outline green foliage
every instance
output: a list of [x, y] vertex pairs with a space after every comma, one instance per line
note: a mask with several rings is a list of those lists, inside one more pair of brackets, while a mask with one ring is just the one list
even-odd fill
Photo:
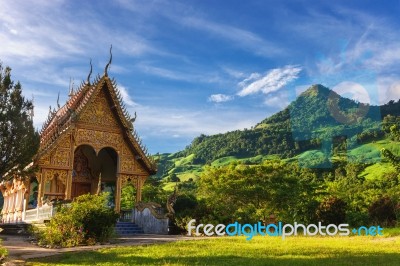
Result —
[[168, 196], [168, 192], [167, 192], [163, 189], [161, 181], [160, 181], [153, 176], [148, 178], [142, 189], [142, 200], [145, 202], [153, 202], [158, 203], [164, 206], [167, 200]]
[[383, 156], [389, 160], [397, 170], [399, 173], [400, 171], [400, 157], [399, 157], [395, 155], [389, 150], [383, 148], [381, 151]]
[[385, 226], [392, 226], [396, 224], [396, 204], [390, 197], [386, 196], [380, 198], [374, 202], [372, 204], [369, 208], [368, 211], [372, 222]]
[[0, 238], [0, 261], [1, 263], [8, 254], [8, 252], [6, 248], [1, 245], [2, 240]]
[[123, 186], [121, 193], [121, 209], [124, 210], [133, 209], [136, 199], [136, 190], [134, 186], [132, 185], [128, 185], [124, 187]]
[[338, 225], [345, 222], [346, 214], [346, 206], [347, 204], [342, 200], [336, 197], [331, 196], [323, 201], [321, 203], [318, 208], [316, 212], [317, 218], [323, 225], [334, 224]]
[[294, 221], [308, 221], [312, 219], [312, 209], [314, 205], [315, 181], [315, 175], [307, 170], [301, 169], [294, 165], [290, 164], [286, 164], [281, 161], [266, 161], [260, 165], [232, 164], [226, 167], [214, 168], [209, 168], [204, 172], [199, 181], [199, 197], [205, 200], [206, 205], [211, 212], [208, 216], [209, 219], [222, 223], [226, 223], [235, 221], [244, 222], [256, 222], [260, 220], [267, 221], [267, 217], [272, 213], [276, 214], [280, 219], [287, 222]]
[[[387, 195], [395, 201], [399, 201], [400, 177], [399, 158], [400, 146], [397, 139], [400, 126], [400, 100], [396, 102], [392, 101], [382, 106], [369, 106], [341, 97], [327, 88], [320, 85], [314, 85], [302, 94], [285, 109], [264, 120], [253, 128], [209, 136], [202, 135], [197, 138], [183, 151], [173, 154], [163, 154], [160, 159], [162, 172], [157, 177], [166, 181], [180, 179], [179, 189], [196, 199], [196, 205], [179, 211], [176, 216], [182, 221], [192, 218], [204, 222], [230, 222], [236, 220], [246, 222], [252, 222], [265, 219], [270, 213], [274, 213], [282, 221], [317, 221], [316, 210], [319, 207], [319, 215], [329, 221], [328, 214], [340, 209], [335, 202], [323, 202], [327, 199], [340, 198], [345, 206], [341, 213], [343, 220], [353, 225], [364, 225], [372, 223], [367, 209], [383, 195]], [[177, 184], [168, 181], [163, 188], [172, 190]], [[338, 117], [347, 117], [351, 123], [342, 123]], [[365, 116], [359, 112], [360, 108], [367, 110]], [[382, 159], [382, 155], [394, 165]]]
[[53, 217], [51, 221], [43, 231], [36, 231], [38, 238], [39, 245], [53, 247], [71, 247], [80, 245], [85, 243], [85, 233], [83, 229], [83, 225], [74, 218], [72, 214], [67, 211], [61, 210], [61, 212]]
[[[176, 174], [186, 171], [173, 164], [166, 162], [169, 160], [177, 163], [176, 158], [185, 158], [191, 156], [190, 159], [193, 165], [204, 164], [219, 164], [224, 162], [217, 162], [223, 158], [230, 158], [241, 159], [258, 156], [274, 155], [280, 158], [289, 158], [309, 150], [321, 150], [324, 142], [330, 142], [323, 155], [315, 153], [304, 161], [305, 166], [320, 167], [326, 167], [330, 156], [346, 157], [346, 151], [356, 148], [361, 144], [381, 139], [391, 132], [385, 127], [382, 131], [382, 117], [388, 117], [385, 125], [393, 125], [390, 115], [398, 114], [396, 107], [400, 106], [400, 102], [381, 106], [370, 106], [361, 104], [349, 99], [341, 97], [327, 88], [320, 85], [314, 85], [301, 95], [285, 109], [262, 121], [253, 128], [208, 136], [203, 134], [193, 140], [191, 144], [182, 151], [175, 154], [168, 158], [164, 156], [161, 158], [166, 160], [162, 165], [163, 173], [167, 170], [174, 169]], [[332, 115], [332, 106], [337, 106], [339, 115], [347, 117], [349, 121], [354, 121], [354, 123], [344, 124], [338, 120], [337, 116]], [[379, 150], [377, 150], [361, 160], [371, 161], [379, 157]], [[360, 108], [369, 110], [365, 116], [359, 113]], [[335, 143], [335, 139], [339, 138], [340, 142]], [[356, 159], [359, 154], [352, 156]]]
[[16, 171], [23, 175], [28, 173], [23, 169], [31, 162], [39, 147], [39, 135], [34, 128], [31, 114], [33, 114], [33, 105], [32, 101], [26, 100], [22, 95], [22, 88], [20, 82], [14, 83], [11, 78], [11, 68], [8, 67], [4, 68], [0, 62], [0, 177], [3, 177], [7, 172]]
[[180, 191], [175, 203], [174, 206], [175, 213], [174, 220], [175, 225], [179, 228], [181, 232], [185, 232], [187, 229], [187, 224], [190, 220], [194, 219], [199, 220], [207, 214], [203, 210], [204, 203], [198, 200], [194, 194], [190, 193], [186, 193], [179, 190]]
[[111, 209], [107, 207], [108, 197], [107, 193], [103, 193], [100, 195], [92, 195], [88, 194], [77, 197], [69, 206], [60, 206], [57, 211], [57, 212], [43, 231], [36, 231], [39, 242], [42, 245], [47, 245], [51, 247], [70, 247], [85, 244], [93, 244], [97, 242], [104, 242], [109, 240], [113, 233], [114, 227], [119, 215]]
[[170, 182], [180, 182], [180, 180], [178, 176], [174, 173], [170, 176]]
[[70, 209], [65, 209], [66, 212], [72, 212], [74, 218], [79, 222], [83, 224], [83, 230], [85, 231], [86, 237], [92, 238], [97, 241], [102, 242], [107, 241], [113, 232], [114, 226], [119, 216], [113, 209], [107, 207], [108, 199], [108, 193], [103, 193], [100, 195], [94, 195], [86, 194], [76, 198], [72, 204]]

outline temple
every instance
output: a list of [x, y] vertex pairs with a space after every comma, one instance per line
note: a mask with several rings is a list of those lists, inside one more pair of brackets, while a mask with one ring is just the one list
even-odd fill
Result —
[[43, 215], [51, 216], [47, 203], [55, 199], [68, 201], [83, 194], [104, 191], [110, 192], [109, 206], [119, 212], [121, 208], [121, 191], [124, 186], [133, 185], [136, 192], [136, 202], [141, 201], [141, 193], [143, 184], [148, 176], [156, 173], [156, 165], [147, 152], [134, 128], [135, 115], [133, 119], [126, 110], [114, 79], [109, 78], [107, 72], [112, 56], [102, 76], [98, 75], [93, 82], [90, 81], [91, 69], [87, 79], [75, 92], [71, 86], [68, 100], [65, 105], [49, 110], [49, 115], [40, 132], [40, 148], [32, 163], [29, 167], [35, 168], [35, 174], [29, 178], [21, 178], [16, 175], [8, 181], [1, 182], [0, 188], [4, 198], [2, 213], [2, 223], [11, 223], [41, 219]]

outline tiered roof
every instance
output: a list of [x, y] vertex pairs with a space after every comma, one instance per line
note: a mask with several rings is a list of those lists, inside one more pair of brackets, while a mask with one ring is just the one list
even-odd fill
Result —
[[115, 108], [111, 108], [122, 126], [123, 133], [129, 145], [138, 159], [141, 160], [146, 169], [152, 174], [156, 172], [156, 166], [154, 161], [150, 156], [147, 150], [133, 126], [134, 119], [132, 119], [123, 102], [121, 94], [117, 87], [115, 78], [109, 79], [107, 72], [108, 67], [111, 62], [111, 57], [110, 62], [106, 65], [104, 76], [97, 75], [92, 85], [90, 81], [91, 70], [86, 82], [82, 82], [80, 86], [76, 92], [71, 91], [70, 96], [66, 104], [56, 110], [49, 110], [49, 115], [40, 132], [40, 145], [38, 157], [55, 148], [60, 136], [67, 133], [73, 128], [76, 121], [79, 116], [94, 96], [98, 90], [100, 90], [105, 86], [112, 101]]

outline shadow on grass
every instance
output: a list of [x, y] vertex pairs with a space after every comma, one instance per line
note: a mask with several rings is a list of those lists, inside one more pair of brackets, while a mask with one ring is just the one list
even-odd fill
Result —
[[189, 254], [182, 254], [182, 256], [166, 256], [162, 258], [157, 258], [146, 257], [135, 254], [125, 254], [105, 253], [95, 252], [68, 253], [61, 255], [51, 257], [34, 259], [29, 261], [26, 265], [38, 265], [42, 264], [53, 265], [106, 265], [161, 265], [165, 264], [182, 265], [308, 265], [386, 265], [400, 265], [400, 254], [396, 253], [373, 254], [369, 255], [365, 254], [361, 256], [345, 254], [338, 254], [334, 257], [328, 258], [317, 258], [309, 256], [303, 256], [300, 258], [292, 258], [284, 256], [273, 256], [269, 257], [267, 254], [263, 254], [263, 258], [253, 258], [234, 256], [215, 255], [190, 257]]

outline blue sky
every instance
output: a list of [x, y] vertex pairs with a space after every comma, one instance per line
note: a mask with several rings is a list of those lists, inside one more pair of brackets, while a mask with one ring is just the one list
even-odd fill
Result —
[[282, 109], [300, 93], [312, 84], [321, 83], [349, 97], [374, 104], [383, 103], [400, 97], [400, 1], [385, 1], [383, 5], [378, 1], [318, 1], [221, 1], [130, 1], [126, 0], [110, 1], [12, 1], [0, 0], [0, 60], [13, 68], [13, 77], [21, 82], [26, 96], [35, 102], [35, 126], [40, 128], [48, 113], [49, 105], [56, 106], [57, 95], [60, 91], [60, 103], [66, 102], [71, 77], [76, 87], [88, 74], [90, 57], [93, 61], [94, 73], [102, 74], [108, 59], [108, 47], [113, 44], [113, 62], [109, 72], [117, 81], [129, 111], [138, 113], [136, 128], [151, 152], [174, 152], [184, 148], [195, 137], [201, 134], [214, 134], [238, 129], [249, 128], [266, 117]]

